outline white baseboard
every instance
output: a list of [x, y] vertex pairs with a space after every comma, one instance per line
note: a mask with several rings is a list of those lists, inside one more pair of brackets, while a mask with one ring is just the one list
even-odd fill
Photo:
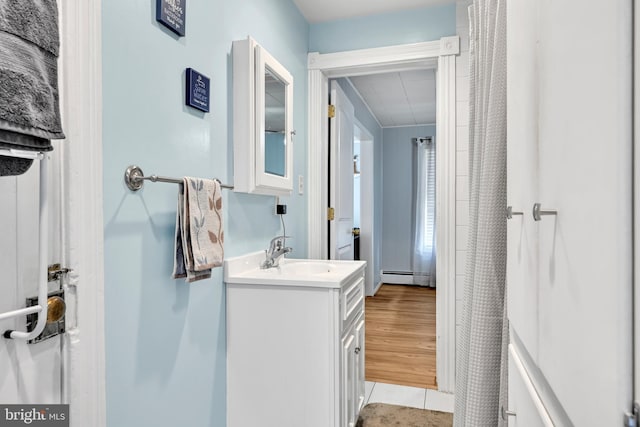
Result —
[[383, 283], [381, 280], [375, 287], [373, 292], [373, 296], [375, 296], [375, 295], [382, 285]]
[[397, 274], [383, 273], [381, 276], [381, 280], [386, 284], [403, 284], [410, 285], [414, 283], [414, 276], [410, 274]]

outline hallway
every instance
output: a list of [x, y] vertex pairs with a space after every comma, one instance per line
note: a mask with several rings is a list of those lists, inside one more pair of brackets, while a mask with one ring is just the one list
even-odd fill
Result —
[[367, 297], [365, 309], [366, 350], [365, 375], [367, 381], [402, 385], [423, 388], [437, 389], [436, 376], [436, 335], [435, 331], [436, 317], [436, 289], [413, 286], [383, 284], [374, 297]]

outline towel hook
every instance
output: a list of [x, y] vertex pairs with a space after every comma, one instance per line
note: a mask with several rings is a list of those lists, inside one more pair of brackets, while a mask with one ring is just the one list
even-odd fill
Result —
[[541, 205], [540, 203], [535, 203], [533, 207], [533, 217], [535, 221], [539, 221], [541, 220], [543, 215], [550, 215], [557, 216], [558, 213], [557, 210], [553, 210], [549, 209], [542, 210]]
[[506, 421], [507, 419], [507, 417], [511, 416], [515, 417], [517, 415], [516, 412], [507, 410], [503, 407], [505, 406], [501, 406], [501, 418]]
[[519, 215], [523, 215], [523, 212], [519, 212], [513, 211], [513, 207], [508, 205], [506, 215], [507, 219], [512, 219], [513, 216]]

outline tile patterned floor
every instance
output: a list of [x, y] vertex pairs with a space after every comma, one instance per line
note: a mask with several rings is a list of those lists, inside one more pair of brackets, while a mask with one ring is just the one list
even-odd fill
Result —
[[443, 393], [436, 390], [375, 382], [365, 382], [365, 404], [372, 403], [386, 403], [406, 406], [424, 409], [428, 409], [453, 413], [454, 405], [454, 398], [453, 394]]

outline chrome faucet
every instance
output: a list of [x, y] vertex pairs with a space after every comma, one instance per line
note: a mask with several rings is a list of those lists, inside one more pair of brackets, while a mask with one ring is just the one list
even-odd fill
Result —
[[265, 251], [266, 259], [261, 265], [261, 269], [266, 269], [274, 267], [278, 267], [279, 261], [284, 254], [292, 252], [294, 250], [290, 247], [284, 247], [285, 239], [290, 236], [276, 236], [271, 240], [270, 244], [269, 249]]

